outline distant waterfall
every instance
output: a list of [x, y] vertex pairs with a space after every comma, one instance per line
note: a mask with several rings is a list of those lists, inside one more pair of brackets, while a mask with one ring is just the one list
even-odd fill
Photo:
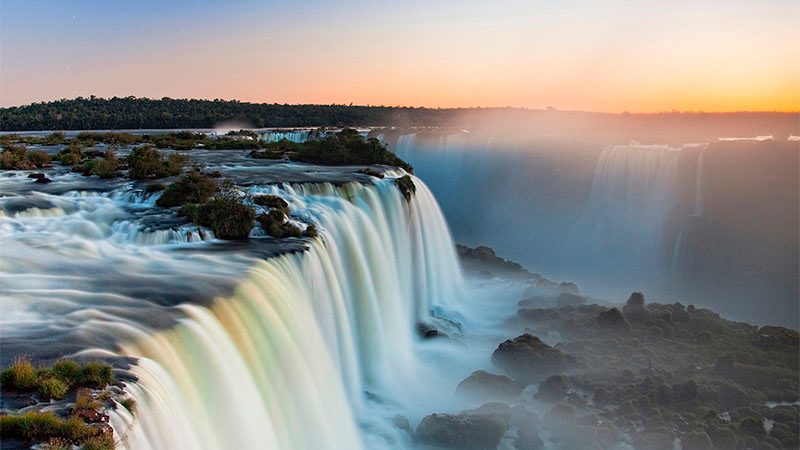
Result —
[[407, 160], [407, 159], [414, 148], [416, 141], [417, 133], [412, 133], [410, 134], [404, 134], [399, 136], [395, 145], [394, 151], [396, 155], [402, 159]]
[[262, 141], [269, 143], [278, 142], [282, 140], [286, 140], [297, 143], [305, 142], [310, 137], [310, 130], [298, 130], [296, 131], [269, 131], [262, 133], [260, 137]]
[[390, 435], [382, 442], [363, 442], [358, 423], [375, 419], [364, 412], [363, 393], [369, 391], [386, 398], [403, 401], [394, 390], [402, 386], [412, 366], [414, 321], [425, 319], [432, 309], [443, 308], [460, 290], [461, 276], [450, 236], [434, 198], [420, 180], [414, 179], [418, 192], [407, 203], [389, 178], [368, 187], [353, 182], [337, 188], [330, 184], [290, 185], [253, 188], [254, 193], [267, 192], [279, 193], [306, 219], [318, 223], [321, 233], [307, 251], [264, 260], [251, 267], [231, 298], [218, 299], [210, 308], [183, 306], [186, 317], [175, 328], [155, 333], [128, 329], [132, 338], [123, 348], [125, 354], [141, 358], [133, 371], [139, 382], [128, 384], [141, 409], [135, 420], [121, 409], [112, 419], [127, 448], [207, 448], [346, 449], [398, 447]]
[[603, 151], [598, 162], [590, 194], [583, 215], [574, 227], [570, 241], [576, 254], [585, 259], [588, 266], [631, 273], [634, 279], [643, 272], [660, 273], [659, 268], [668, 268], [670, 252], [663, 249], [666, 222], [676, 202], [676, 185], [678, 181], [678, 159], [681, 149], [660, 145], [647, 145], [632, 144], [613, 146]]

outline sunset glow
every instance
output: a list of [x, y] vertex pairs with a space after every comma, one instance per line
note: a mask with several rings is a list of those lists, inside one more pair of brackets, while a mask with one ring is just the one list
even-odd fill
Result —
[[306, 3], [250, 1], [223, 7], [212, 1], [195, 2], [191, 8], [172, 2], [143, 1], [118, 3], [4, 0], [1, 7], [0, 100], [2, 107], [76, 96], [123, 96], [219, 98], [258, 102], [301, 103], [348, 103], [444, 107], [509, 106], [581, 110], [647, 112], [677, 110], [731, 111], [746, 110], [800, 111], [800, 3], [791, 0], [674, 2], [577, 1], [561, 2], [519, 1], [497, 2], [352, 2], [345, 7], [321, 0]]

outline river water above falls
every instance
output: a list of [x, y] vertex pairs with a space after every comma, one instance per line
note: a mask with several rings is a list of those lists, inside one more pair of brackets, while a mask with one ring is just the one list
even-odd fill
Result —
[[[522, 287], [512, 284], [466, 289], [447, 226], [429, 189], [415, 177], [416, 194], [407, 202], [393, 180], [404, 173], [386, 170], [383, 180], [358, 173], [358, 167], [334, 168], [249, 159], [243, 151], [193, 151], [192, 162], [234, 181], [242, 195], [277, 194], [289, 202], [292, 218], [317, 225], [319, 238], [272, 239], [256, 228], [247, 242], [218, 241], [211, 231], [188, 223], [172, 210], [154, 206], [159, 193], [147, 194], [143, 184], [123, 180], [102, 181], [55, 168], [50, 185], [35, 185], [25, 172], [3, 173], [0, 218], [3, 364], [24, 353], [42, 361], [67, 356], [113, 360], [138, 406], [136, 418], [120, 407], [110, 415], [120, 445], [126, 449], [207, 448], [343, 449], [412, 447], [410, 436], [394, 424], [399, 413], [415, 422], [433, 410], [460, 407], [452, 392], [458, 381], [487, 362], [489, 353], [503, 335], [490, 331], [495, 318], [475, 312], [499, 289], [520, 294]], [[415, 334], [416, 323], [462, 324], [459, 339], [424, 341]], [[506, 296], [513, 305], [519, 295]]]

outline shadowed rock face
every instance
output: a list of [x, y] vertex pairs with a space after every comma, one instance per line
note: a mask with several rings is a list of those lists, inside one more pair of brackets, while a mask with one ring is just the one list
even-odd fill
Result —
[[503, 420], [493, 417], [480, 415], [464, 414], [453, 415], [447, 414], [433, 414], [423, 418], [417, 429], [416, 436], [420, 441], [449, 448], [458, 449], [485, 450], [496, 449], [507, 429], [507, 425]]
[[554, 373], [566, 370], [574, 366], [575, 360], [572, 356], [565, 354], [541, 341], [538, 337], [526, 333], [512, 340], [508, 340], [500, 344], [492, 356], [492, 361], [514, 378], [528, 384], [536, 379], [544, 377]]
[[480, 370], [474, 372], [467, 378], [460, 382], [456, 390], [457, 394], [470, 398], [481, 399], [509, 399], [517, 397], [522, 391], [522, 386], [507, 376], [493, 374]]

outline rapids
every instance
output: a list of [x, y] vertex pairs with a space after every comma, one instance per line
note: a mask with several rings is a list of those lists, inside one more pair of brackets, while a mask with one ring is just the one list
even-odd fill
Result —
[[[192, 152], [198, 164], [220, 169], [232, 179], [252, 181], [239, 185], [240, 195], [277, 194], [289, 202], [293, 219], [317, 225], [319, 238], [274, 240], [255, 228], [249, 243], [218, 241], [209, 230], [186, 223], [172, 211], [153, 206], [159, 194], [146, 194], [137, 183], [92, 181], [66, 171], [53, 175], [54, 183], [40, 187], [21, 172], [3, 178], [4, 196], [0, 198], [0, 233], [3, 309], [0, 325], [5, 362], [22, 353], [49, 360], [60, 356], [97, 357], [126, 362], [117, 368], [139, 407], [135, 418], [122, 407], [112, 412], [112, 423], [123, 449], [227, 448], [342, 449], [408, 447], [411, 438], [391, 423], [398, 412], [418, 419], [417, 395], [427, 388], [409, 388], [406, 381], [441, 372], [422, 348], [432, 346], [415, 335], [418, 322], [457, 327], [450, 319], [469, 320], [458, 313], [454, 302], [461, 299], [464, 284], [448, 228], [434, 198], [423, 182], [415, 177], [416, 193], [407, 203], [393, 182], [405, 172], [386, 170], [383, 180], [356, 174], [354, 169], [333, 169], [273, 162], [232, 161], [219, 165], [220, 154]], [[475, 367], [462, 361], [461, 368], [445, 378], [452, 384], [444, 397], [432, 381], [426, 398], [448, 398], [456, 381]], [[293, 183], [261, 183], [294, 171]]]

